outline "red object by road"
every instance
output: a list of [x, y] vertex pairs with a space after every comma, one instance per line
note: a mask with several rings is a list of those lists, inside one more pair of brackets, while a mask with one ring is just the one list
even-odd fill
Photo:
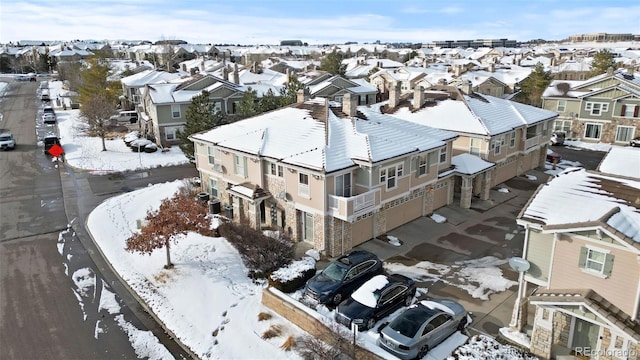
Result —
[[48, 153], [55, 157], [60, 157], [64, 152], [63, 148], [59, 145], [58, 144], [54, 144], [48, 151]]

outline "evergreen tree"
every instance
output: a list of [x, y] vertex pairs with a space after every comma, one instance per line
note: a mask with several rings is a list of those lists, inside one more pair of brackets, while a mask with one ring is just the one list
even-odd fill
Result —
[[236, 115], [238, 120], [248, 118], [256, 115], [259, 113], [258, 104], [257, 92], [250, 87], [249, 87], [239, 102], [236, 111]]
[[305, 88], [304, 84], [299, 81], [296, 76], [292, 75], [289, 80], [281, 90], [280, 93], [280, 105], [285, 106], [293, 104], [297, 101], [297, 91]]
[[331, 53], [327, 54], [321, 61], [320, 69], [328, 72], [332, 74], [337, 75], [343, 76], [345, 73], [346, 65], [342, 64], [342, 57], [335, 48]]
[[209, 100], [209, 92], [205, 90], [201, 94], [194, 97], [191, 102], [185, 114], [185, 127], [181, 130], [177, 131], [177, 138], [181, 140], [179, 147], [188, 159], [194, 161], [194, 144], [188, 137], [193, 134], [203, 131], [208, 130], [225, 123], [224, 117], [221, 111], [215, 111], [215, 107]]
[[105, 97], [108, 102], [117, 103], [119, 94], [121, 93], [121, 86], [119, 82], [114, 82], [108, 81], [108, 77], [110, 74], [110, 68], [106, 60], [96, 57], [90, 57], [80, 71], [80, 82], [78, 90], [79, 96], [79, 101], [83, 104], [94, 96], [99, 94]]
[[588, 72], [587, 77], [591, 77], [603, 74], [607, 72], [609, 68], [616, 69], [616, 64], [612, 53], [611, 53], [606, 49], [602, 49], [595, 54], [593, 60], [591, 64], [589, 74]]
[[280, 101], [271, 88], [258, 100], [258, 109], [260, 113], [262, 113], [277, 109], [280, 105]]
[[542, 102], [541, 96], [550, 83], [552, 78], [550, 71], [544, 71], [544, 67], [541, 63], [537, 63], [534, 69], [530, 75], [520, 83], [522, 94], [526, 103], [536, 106], [541, 106]]

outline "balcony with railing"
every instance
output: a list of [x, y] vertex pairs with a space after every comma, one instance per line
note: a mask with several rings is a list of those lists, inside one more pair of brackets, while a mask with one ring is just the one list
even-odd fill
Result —
[[348, 197], [342, 197], [333, 195], [329, 195], [328, 204], [330, 214], [335, 217], [347, 221], [351, 221], [359, 215], [375, 209], [380, 205], [381, 198], [380, 189], [374, 189], [361, 194]]
[[524, 150], [526, 151], [530, 149], [539, 145], [541, 141], [542, 137], [543, 136], [538, 135], [530, 138], [528, 138], [526, 139], [524, 145]]

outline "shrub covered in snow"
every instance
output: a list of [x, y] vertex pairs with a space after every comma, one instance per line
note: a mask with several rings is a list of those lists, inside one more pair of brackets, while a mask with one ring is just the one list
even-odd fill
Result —
[[272, 286], [285, 293], [291, 293], [304, 286], [305, 282], [316, 274], [315, 264], [316, 262], [313, 258], [306, 256], [299, 260], [294, 261], [287, 265], [273, 272], [269, 277], [268, 281], [270, 286]]
[[457, 348], [446, 360], [464, 360], [487, 359], [521, 360], [537, 360], [538, 358], [525, 352], [517, 347], [502, 344], [491, 337], [483, 335], [476, 335], [471, 337], [467, 343]]

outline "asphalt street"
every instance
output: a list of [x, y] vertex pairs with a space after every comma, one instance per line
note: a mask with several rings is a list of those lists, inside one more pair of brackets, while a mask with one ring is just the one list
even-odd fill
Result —
[[[196, 176], [193, 166], [175, 167], [99, 176], [95, 176], [53, 161], [38, 144], [38, 138], [56, 131], [55, 125], [44, 125], [40, 119], [42, 104], [36, 97], [39, 82], [18, 82], [9, 77], [1, 80], [10, 83], [0, 102], [0, 128], [10, 130], [16, 138], [17, 146], [15, 150], [0, 153], [0, 346], [3, 358], [18, 359], [130, 359], [139, 357], [121, 325], [126, 322], [140, 330], [153, 332], [162, 344], [178, 359], [192, 357], [156, 321], [119, 280], [97, 250], [84, 228], [84, 220], [93, 208], [106, 198], [155, 183]], [[99, 305], [104, 292], [112, 292], [121, 309], [118, 314], [111, 314]]]

